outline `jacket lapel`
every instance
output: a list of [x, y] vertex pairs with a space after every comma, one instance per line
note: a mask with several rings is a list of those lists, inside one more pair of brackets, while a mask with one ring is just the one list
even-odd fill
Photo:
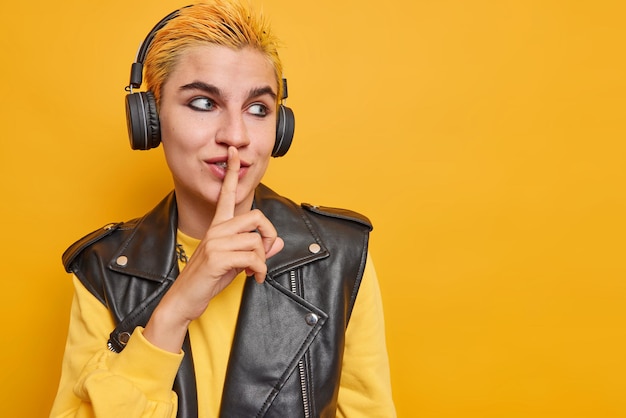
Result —
[[175, 256], [175, 251], [177, 224], [177, 210], [175, 196], [173, 192], [165, 198], [151, 211], [139, 220], [130, 237], [120, 246], [109, 263], [109, 267], [114, 271], [154, 281], [162, 282], [167, 279], [174, 280], [177, 273], [177, 264]]
[[268, 272], [270, 276], [274, 277], [287, 271], [320, 259], [328, 257], [329, 253], [318, 234], [303, 214], [301, 207], [289, 200], [275, 193], [261, 183], [256, 189], [254, 206], [262, 211], [272, 223], [278, 232], [278, 236], [284, 240], [285, 246], [283, 250], [267, 260]]

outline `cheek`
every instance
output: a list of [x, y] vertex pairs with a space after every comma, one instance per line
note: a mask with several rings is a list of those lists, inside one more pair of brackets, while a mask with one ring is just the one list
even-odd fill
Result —
[[259, 169], [257, 172], [257, 176], [262, 177], [265, 173], [268, 167], [269, 163], [271, 159], [271, 154], [274, 146], [275, 140], [275, 130], [268, 130], [263, 134], [255, 144], [255, 148], [254, 152], [256, 155], [257, 165]]
[[165, 148], [188, 149], [192, 149], [201, 144], [203, 137], [200, 129], [194, 128], [192, 121], [185, 120], [182, 116], [169, 113], [161, 115], [160, 121], [161, 135], [161, 140]]
[[173, 138], [175, 138], [176, 130], [174, 126], [169, 122], [174, 119], [166, 109], [162, 109], [159, 114], [159, 119], [161, 136], [161, 140], [164, 146], [164, 147], [168, 147]]
[[194, 137], [192, 136], [193, 130], [187, 128], [183, 125], [178, 124], [176, 125], [167, 123], [167, 120], [161, 122], [161, 140], [164, 154], [170, 168], [173, 168], [177, 166], [183, 166], [188, 163], [186, 162], [193, 153], [194, 149], [197, 148]]
[[262, 133], [258, 134], [260, 139], [257, 146], [259, 154], [265, 156], [270, 157], [276, 140], [276, 130], [275, 123], [274, 123], [263, 128]]

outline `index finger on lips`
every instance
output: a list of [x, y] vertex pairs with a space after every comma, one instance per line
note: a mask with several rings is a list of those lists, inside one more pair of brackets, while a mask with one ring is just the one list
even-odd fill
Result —
[[213, 220], [213, 224], [217, 224], [233, 218], [234, 216], [236, 200], [236, 194], [238, 183], [238, 179], [240, 167], [240, 161], [237, 149], [232, 146], [228, 148], [228, 158], [226, 171], [225, 175], [217, 202], [215, 215]]

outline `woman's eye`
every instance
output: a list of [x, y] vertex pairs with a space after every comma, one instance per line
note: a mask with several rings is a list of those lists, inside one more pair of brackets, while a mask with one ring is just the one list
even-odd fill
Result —
[[196, 98], [192, 100], [189, 104], [190, 107], [197, 110], [205, 111], [209, 111], [214, 109], [215, 105], [214, 101], [208, 98], [204, 97], [199, 97], [201, 98]]
[[254, 103], [256, 104], [252, 104], [249, 108], [250, 113], [256, 116], [266, 116], [268, 112], [268, 110], [266, 106], [262, 104], [258, 103]]

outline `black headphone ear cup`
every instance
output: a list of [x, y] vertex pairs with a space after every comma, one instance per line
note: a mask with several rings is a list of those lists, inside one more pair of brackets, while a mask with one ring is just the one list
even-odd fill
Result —
[[146, 150], [157, 147], [160, 142], [160, 126], [156, 102], [152, 91], [128, 94], [126, 97], [126, 108], [127, 126], [131, 148], [135, 150]]
[[276, 138], [272, 153], [272, 157], [280, 157], [285, 155], [291, 146], [295, 130], [295, 119], [293, 111], [286, 106], [280, 105], [278, 111]]

